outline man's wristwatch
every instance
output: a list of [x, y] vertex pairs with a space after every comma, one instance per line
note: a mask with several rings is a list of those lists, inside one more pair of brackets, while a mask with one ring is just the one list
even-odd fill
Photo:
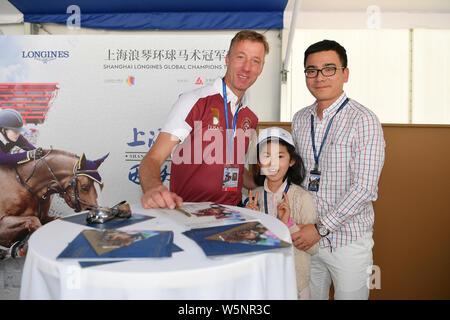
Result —
[[314, 225], [318, 233], [321, 237], [323, 237], [327, 236], [330, 232], [322, 223], [319, 222], [315, 224]]

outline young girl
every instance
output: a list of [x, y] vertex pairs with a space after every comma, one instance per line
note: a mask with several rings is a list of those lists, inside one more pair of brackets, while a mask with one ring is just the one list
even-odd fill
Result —
[[[317, 214], [314, 199], [301, 185], [305, 177], [305, 170], [303, 162], [299, 155], [295, 152], [295, 146], [291, 134], [282, 128], [272, 127], [260, 131], [258, 138], [257, 151], [260, 173], [255, 182], [262, 187], [249, 191], [249, 198], [246, 208], [263, 212], [278, 218], [288, 226], [291, 234], [300, 231], [296, 224], [310, 224], [315, 223]], [[310, 273], [310, 256], [317, 253], [319, 244], [317, 243], [305, 252], [295, 248], [295, 258], [298, 295], [299, 299], [310, 299], [309, 285]], [[255, 195], [253, 199], [252, 193]]]

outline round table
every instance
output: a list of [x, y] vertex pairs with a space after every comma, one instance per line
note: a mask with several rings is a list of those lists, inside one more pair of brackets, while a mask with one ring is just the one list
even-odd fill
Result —
[[[20, 295], [20, 299], [167, 299], [174, 300], [195, 299], [297, 299], [296, 279], [293, 252], [293, 247], [247, 254], [219, 256], [211, 258], [206, 256], [200, 247], [192, 240], [182, 234], [188, 227], [172, 219], [170, 215], [180, 213], [166, 210], [155, 209], [147, 210], [138, 205], [132, 205], [132, 212], [157, 217], [120, 229], [127, 230], [172, 230], [174, 234], [174, 243], [184, 250], [180, 252], [174, 252], [170, 258], [154, 258], [146, 260], [129, 260], [83, 268], [74, 260], [55, 260], [58, 255], [80, 232], [88, 227], [62, 220], [56, 220], [41, 227], [33, 233], [29, 240], [29, 246], [23, 271]], [[284, 241], [291, 243], [289, 231], [282, 222], [268, 215], [243, 208], [238, 209], [246, 215], [259, 219], [261, 223]]]

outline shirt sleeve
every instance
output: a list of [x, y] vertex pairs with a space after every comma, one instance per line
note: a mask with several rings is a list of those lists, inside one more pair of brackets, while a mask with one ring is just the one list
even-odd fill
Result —
[[[24, 163], [32, 159], [29, 158], [28, 152], [22, 152], [14, 153], [4, 152], [4, 151], [0, 149], [0, 164], [9, 165], [15, 165]], [[20, 135], [16, 143], [12, 144], [19, 147], [21, 148], [21, 149], [29, 151], [30, 150], [36, 149], [26, 138], [21, 135]], [[13, 148], [12, 146], [11, 149]]]
[[161, 131], [164, 132], [169, 133], [177, 137], [182, 142], [190, 133], [193, 128], [187, 121], [188, 116], [195, 104], [197, 99], [195, 97], [192, 93], [181, 94], [176, 103], [172, 107], [170, 111], [166, 122], [163, 127]]
[[358, 122], [356, 128], [356, 133], [353, 146], [353, 154], [350, 165], [351, 169], [352, 181], [349, 189], [321, 221], [330, 231], [334, 231], [338, 229], [350, 218], [359, 212], [371, 202], [377, 200], [378, 183], [385, 157], [385, 142], [381, 125], [374, 113], [367, 113], [362, 116]]
[[[293, 203], [294, 208], [292, 212], [293, 217], [296, 224], [303, 224], [303, 225], [316, 223], [317, 219], [317, 211], [314, 198], [305, 189]], [[304, 251], [311, 255], [313, 255], [317, 253], [319, 249], [319, 241], [309, 249]], [[299, 231], [299, 228], [295, 225], [288, 229], [291, 234]]]
[[23, 152], [10, 154], [3, 152], [0, 148], [0, 164], [5, 165], [15, 165], [20, 164], [26, 162], [30, 160], [27, 152]]
[[291, 134], [293, 138], [295, 146], [296, 151], [297, 150], [299, 149], [297, 139], [297, 125], [298, 119], [297, 121], [298, 116], [298, 112], [294, 114], [291, 124]]

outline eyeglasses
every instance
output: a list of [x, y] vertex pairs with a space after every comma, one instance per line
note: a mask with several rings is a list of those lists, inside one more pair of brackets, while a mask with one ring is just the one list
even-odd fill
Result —
[[334, 76], [336, 74], [336, 70], [339, 69], [344, 69], [347, 67], [342, 67], [328, 66], [330, 67], [325, 67], [321, 69], [305, 69], [304, 72], [306, 77], [309, 78], [316, 78], [318, 75], [319, 71], [321, 72], [323, 76], [328, 77]]

